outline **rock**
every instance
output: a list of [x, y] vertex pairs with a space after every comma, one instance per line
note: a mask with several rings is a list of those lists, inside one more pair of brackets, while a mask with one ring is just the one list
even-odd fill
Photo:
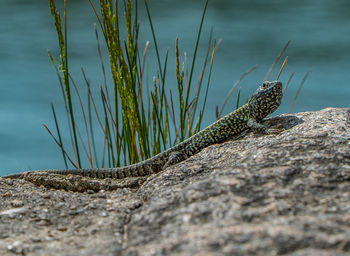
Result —
[[328, 108], [320, 111], [282, 115], [265, 121], [284, 127], [284, 131], [276, 135], [257, 135], [249, 133], [221, 144], [211, 146], [187, 160], [149, 178], [138, 186], [124, 187], [112, 186], [114, 190], [91, 193], [91, 188], [100, 188], [95, 181], [89, 186], [90, 192], [81, 193], [38, 187], [32, 183], [15, 180], [11, 183], [0, 177], [0, 212], [13, 214], [0, 214], [0, 255], [26, 254], [31, 255], [288, 255], [292, 256], [307, 255], [350, 255], [350, 109]]

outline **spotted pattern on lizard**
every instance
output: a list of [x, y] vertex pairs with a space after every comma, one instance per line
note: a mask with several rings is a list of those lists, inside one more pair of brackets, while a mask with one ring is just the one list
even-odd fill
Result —
[[[248, 99], [247, 103], [217, 121], [189, 138], [165, 151], [144, 161], [128, 166], [116, 168], [75, 169], [61, 170], [44, 170], [39, 172], [45, 172], [65, 175], [70, 174], [101, 179], [107, 178], [118, 179], [129, 177], [141, 177], [160, 172], [172, 165], [179, 163], [196, 154], [209, 145], [222, 142], [233, 136], [237, 135], [250, 128], [264, 133], [268, 132], [269, 128], [261, 123], [264, 118], [275, 111], [281, 103], [282, 95], [282, 83], [278, 81], [264, 81], [257, 89], [253, 95]], [[29, 173], [34, 173], [35, 171], [26, 172], [5, 176], [5, 178], [20, 178]]]

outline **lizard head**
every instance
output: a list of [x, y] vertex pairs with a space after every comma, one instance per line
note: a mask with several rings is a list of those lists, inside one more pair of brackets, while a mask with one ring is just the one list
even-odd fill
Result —
[[258, 88], [248, 101], [249, 106], [252, 116], [258, 120], [260, 120], [264, 118], [275, 111], [278, 107], [280, 105], [283, 93], [282, 92], [282, 83], [278, 81], [264, 81]]

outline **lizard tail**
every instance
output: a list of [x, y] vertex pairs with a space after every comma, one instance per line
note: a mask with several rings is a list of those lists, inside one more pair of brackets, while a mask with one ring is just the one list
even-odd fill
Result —
[[31, 171], [19, 173], [12, 174], [2, 177], [8, 179], [21, 179], [30, 174], [57, 174], [66, 175], [70, 174], [93, 178], [103, 179], [108, 178], [116, 179], [120, 179], [128, 177], [138, 177], [145, 176], [149, 175], [153, 173], [152, 167], [147, 165], [139, 164], [135, 164], [135, 165], [117, 168], [104, 168], [82, 169], [77, 169], [55, 170], [45, 170]]
[[150, 172], [145, 170], [142, 166], [127, 166], [129, 167], [111, 168], [105, 168], [83, 169], [78, 169], [58, 170], [54, 170], [44, 171], [47, 173], [61, 174], [64, 175], [70, 174], [74, 175], [78, 175], [86, 177], [102, 179], [109, 178], [116, 179], [120, 179], [128, 177], [136, 177], [145, 176], [149, 174], [150, 174]]
[[7, 176], [2, 176], [2, 178], [11, 179], [20, 179], [24, 177], [25, 173], [15, 173], [17, 174], [5, 175]]

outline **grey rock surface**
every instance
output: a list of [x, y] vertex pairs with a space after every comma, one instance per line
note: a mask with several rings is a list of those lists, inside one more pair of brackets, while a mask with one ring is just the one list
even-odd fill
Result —
[[[284, 131], [278, 134], [261, 136], [249, 133], [221, 144], [210, 146], [195, 156], [162, 172], [128, 186], [111, 185], [111, 181], [99, 181], [73, 176], [61, 177], [57, 174], [53, 188], [41, 187], [24, 180], [8, 180], [0, 178], [0, 255], [191, 255], [350, 255], [350, 109], [328, 108], [320, 111], [281, 115], [266, 121], [285, 127]], [[87, 184], [85, 192], [74, 192], [56, 189], [62, 180]], [[94, 188], [105, 188], [95, 193]]]

